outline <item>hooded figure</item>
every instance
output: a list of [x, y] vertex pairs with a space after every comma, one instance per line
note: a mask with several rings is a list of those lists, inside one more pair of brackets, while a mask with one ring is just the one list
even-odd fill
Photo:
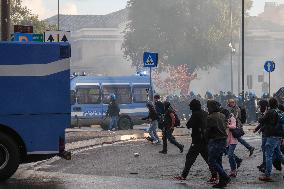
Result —
[[[207, 112], [203, 111], [201, 108], [201, 104], [199, 100], [195, 99], [191, 101], [189, 106], [192, 111], [192, 115], [187, 124], [187, 128], [192, 130], [192, 143], [186, 157], [186, 161], [184, 169], [181, 176], [174, 177], [178, 180], [185, 180], [188, 175], [191, 168], [198, 156], [200, 154], [206, 163], [208, 164], [208, 148], [206, 132], [207, 128], [207, 116], [208, 116]], [[213, 171], [214, 170], [209, 168], [211, 172], [212, 178], [208, 181], [212, 182], [216, 182], [217, 180], [217, 173]]]

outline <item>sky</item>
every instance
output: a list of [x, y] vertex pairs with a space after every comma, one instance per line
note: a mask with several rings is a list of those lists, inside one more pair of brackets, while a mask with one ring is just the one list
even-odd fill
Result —
[[[71, 14], [75, 15], [80, 14], [89, 14], [102, 15], [106, 14], [125, 8], [128, 0], [60, 0], [60, 10], [61, 14]], [[33, 13], [39, 15], [39, 19], [44, 19], [52, 16], [57, 14], [57, 4], [58, 0], [23, 0], [23, 4], [27, 6]], [[251, 8], [250, 14], [254, 16], [262, 12], [264, 7], [264, 3], [267, 1], [272, 2], [276, 2], [284, 4], [284, 0], [254, 0], [254, 4], [252, 10]]]

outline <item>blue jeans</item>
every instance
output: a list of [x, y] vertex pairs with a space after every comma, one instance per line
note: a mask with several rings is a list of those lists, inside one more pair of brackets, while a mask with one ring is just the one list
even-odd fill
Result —
[[226, 150], [226, 143], [227, 143], [226, 139], [213, 139], [215, 140], [210, 140], [208, 146], [208, 151], [209, 159], [208, 157], [209, 165], [209, 166], [213, 168], [214, 170], [214, 171], [218, 172], [219, 176], [223, 178], [227, 178], [229, 177], [224, 170], [222, 164], [222, 157], [224, 153]]
[[267, 137], [262, 136], [262, 143], [261, 147], [263, 155], [263, 163], [264, 165], [266, 160], [265, 153], [265, 146], [267, 139]]
[[236, 159], [235, 152], [234, 154], [237, 145], [235, 144], [230, 144], [228, 148], [228, 156], [230, 165], [231, 171], [235, 171], [237, 168]]
[[109, 125], [109, 130], [112, 130], [113, 128], [117, 129], [118, 117], [119, 116], [111, 116], [111, 119]]
[[267, 140], [265, 146], [266, 164], [266, 169], [265, 174], [268, 178], [269, 177], [271, 176], [272, 168], [273, 159], [273, 155], [282, 162], [283, 165], [284, 163], [284, 157], [280, 149], [281, 145], [281, 138], [279, 137], [267, 137]]
[[239, 142], [244, 146], [246, 147], [244, 148], [248, 148], [246, 149], [251, 150], [253, 147], [248, 144], [244, 139], [240, 137], [241, 138], [237, 138], [238, 142]]
[[159, 141], [159, 138], [157, 134], [158, 121], [156, 119], [154, 122], [153, 120], [150, 124], [149, 130], [148, 131], [150, 136], [153, 141]]

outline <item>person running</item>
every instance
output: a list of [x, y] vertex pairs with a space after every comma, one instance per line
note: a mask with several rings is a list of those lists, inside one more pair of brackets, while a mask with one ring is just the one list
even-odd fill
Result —
[[284, 156], [281, 151], [281, 147], [282, 137], [283, 137], [280, 130], [279, 131], [278, 123], [280, 118], [278, 112], [278, 103], [276, 99], [272, 97], [269, 101], [269, 106], [270, 108], [266, 113], [259, 121], [260, 123], [265, 125], [264, 128], [264, 132], [266, 137], [265, 152], [266, 161], [265, 174], [264, 176], [259, 177], [259, 180], [266, 182], [271, 182], [272, 180], [271, 176], [272, 168], [273, 156], [274, 156], [284, 164]]
[[[228, 102], [228, 109], [230, 112], [231, 114], [232, 112], [237, 121], [237, 126], [238, 128], [242, 128], [243, 127], [242, 123], [241, 112], [240, 108], [236, 105], [236, 101], [233, 99], [229, 99]], [[253, 147], [249, 144], [241, 137], [237, 138], [238, 141], [239, 142], [249, 150], [249, 156], [252, 156], [254, 152], [255, 148]]]
[[161, 98], [159, 94], [155, 94], [154, 97], [154, 102], [155, 108], [158, 114], [158, 128], [162, 130], [163, 128], [164, 116], [165, 112], [165, 108], [163, 102], [160, 101]]
[[157, 144], [161, 142], [160, 141], [159, 138], [157, 134], [158, 122], [158, 114], [155, 109], [154, 105], [152, 103], [148, 102], [146, 105], [146, 107], [147, 107], [149, 111], [149, 115], [146, 117], [141, 119], [144, 120], [149, 120], [150, 122], [150, 126], [148, 130], [150, 137], [150, 141], [153, 141], [153, 144]]
[[227, 141], [226, 124], [226, 120], [225, 115], [223, 115], [220, 111], [220, 103], [217, 102], [213, 100], [209, 100], [207, 103], [207, 106], [209, 114], [208, 119], [207, 125], [208, 131], [208, 137], [209, 141], [208, 146], [208, 151], [209, 157], [208, 159], [210, 168], [211, 166], [219, 175], [219, 183], [214, 185], [213, 188], [221, 188], [226, 187], [229, 182], [230, 182], [230, 178], [224, 170], [222, 164], [222, 157], [225, 152], [226, 148]]
[[166, 102], [168, 101], [164, 102], [165, 111], [164, 124], [162, 132], [163, 138], [162, 136], [163, 144], [163, 150], [158, 153], [167, 154], [167, 140], [171, 141], [169, 142], [171, 143], [178, 147], [180, 151], [180, 153], [183, 153], [184, 149], [184, 145], [178, 143], [173, 135], [175, 124], [176, 119], [175, 118], [175, 112], [173, 108], [171, 106], [170, 102]]
[[[208, 113], [202, 110], [201, 108], [201, 104], [199, 100], [193, 99], [190, 103], [190, 110], [192, 111], [192, 115], [188, 122], [187, 123], [187, 127], [188, 129], [192, 129], [192, 133], [191, 135], [192, 139], [192, 143], [188, 152], [186, 156], [186, 159], [185, 166], [181, 175], [182, 176], [176, 176], [175, 179], [180, 180], [186, 180], [186, 176], [187, 177], [192, 166], [196, 160], [199, 154], [201, 155], [204, 160], [207, 164], [209, 166], [208, 159], [208, 143], [206, 134], [207, 126], [207, 121]], [[218, 179], [217, 177], [218, 177], [217, 173], [215, 172], [209, 167], [209, 168], [211, 172], [211, 178], [208, 182], [215, 183], [216, 183]]]
[[110, 116], [110, 121], [108, 130], [110, 131], [112, 130], [114, 131], [118, 129], [117, 126], [118, 121], [119, 117], [120, 110], [119, 106], [116, 102], [116, 98], [115, 94], [111, 94], [110, 96], [110, 100], [106, 114], [106, 116]]

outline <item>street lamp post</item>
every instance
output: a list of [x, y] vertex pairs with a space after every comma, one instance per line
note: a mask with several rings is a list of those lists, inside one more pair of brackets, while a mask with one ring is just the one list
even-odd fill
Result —
[[1, 40], [4, 41], [8, 41], [10, 37], [10, 0], [1, 0]]
[[244, 58], [245, 52], [245, 43], [244, 39], [245, 35], [244, 36], [245, 32], [244, 30], [245, 28], [245, 22], [244, 24], [245, 18], [245, 0], [242, 0], [242, 96], [243, 102], [244, 104], [245, 94], [245, 67], [244, 69], [245, 65], [245, 56]]
[[58, 0], [58, 21], [57, 19], [58, 23], [57, 24], [58, 28], [57, 28], [59, 32], [60, 28], [60, 0]]
[[231, 92], [234, 93], [234, 86], [233, 79], [234, 81], [233, 74], [233, 48], [232, 44], [233, 38], [233, 26], [232, 28], [233, 22], [232, 24], [233, 20], [232, 7], [232, 0], [230, 0], [230, 43], [229, 45], [231, 49], [229, 50], [231, 50], [230, 53], [230, 62], [231, 78]]

